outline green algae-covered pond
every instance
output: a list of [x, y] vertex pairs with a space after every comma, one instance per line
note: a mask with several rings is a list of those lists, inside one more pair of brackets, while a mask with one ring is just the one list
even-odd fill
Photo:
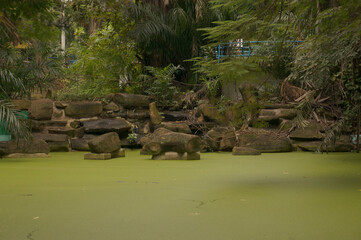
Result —
[[315, 154], [307, 153], [263, 154], [259, 156], [233, 156], [228, 153], [214, 153], [202, 154], [200, 161], [154, 161], [145, 156], [139, 155], [139, 151], [126, 151], [127, 157], [103, 161], [83, 160], [83, 152], [65, 153], [51, 153], [51, 158], [43, 159], [0, 159], [0, 240], [100, 240], [162, 240], [184, 239], [255, 240], [310, 240], [314, 239], [341, 240], [361, 240], [361, 154], [349, 153]]

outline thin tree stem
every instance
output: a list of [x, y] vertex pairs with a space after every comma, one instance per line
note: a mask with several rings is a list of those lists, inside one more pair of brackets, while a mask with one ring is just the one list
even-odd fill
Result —
[[361, 114], [360, 105], [358, 105], [358, 109], [357, 124], [357, 135], [356, 139], [357, 143], [357, 153], [359, 153], [360, 149], [360, 120], [361, 116], [360, 116]]

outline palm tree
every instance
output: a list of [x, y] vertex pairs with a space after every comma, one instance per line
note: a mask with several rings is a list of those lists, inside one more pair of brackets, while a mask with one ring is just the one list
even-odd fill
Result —
[[18, 110], [15, 109], [13, 104], [10, 101], [10, 97], [15, 95], [20, 94], [25, 92], [25, 88], [20, 80], [15, 77], [11, 72], [6, 69], [1, 69], [0, 72], [0, 132], [5, 133], [10, 133], [13, 137], [18, 138], [22, 138], [29, 139], [30, 133], [28, 128], [25, 122], [18, 118], [22, 118], [23, 114]]
[[[40, 17], [41, 13], [50, 17], [49, 10], [53, 3], [51, 0], [12, 0], [0, 5], [0, 99], [0, 132], [10, 134], [15, 138], [23, 138], [27, 139], [31, 136], [29, 130], [24, 121], [19, 119], [24, 117], [22, 113], [14, 108], [15, 106], [11, 103], [11, 99], [26, 96], [28, 88], [34, 86], [40, 80], [49, 79], [52, 75], [52, 69], [48, 67], [44, 67], [44, 54], [36, 49], [36, 44], [40, 42], [35, 35], [23, 37], [18, 28], [25, 28], [26, 20], [32, 22], [41, 23]], [[37, 63], [35, 68], [33, 63]], [[40, 26], [38, 23], [36, 27]], [[26, 87], [24, 83], [27, 83]]]
[[204, 44], [204, 39], [201, 32], [197, 30], [198, 28], [210, 26], [215, 17], [207, 0], [185, 0], [161, 1], [155, 0], [144, 3], [137, 3], [133, 9], [136, 22], [132, 35], [136, 41], [137, 45], [141, 51], [144, 65], [149, 65], [155, 67], [164, 67], [170, 64], [176, 65], [180, 65], [185, 69], [187, 73], [190, 73], [191, 63], [183, 61], [199, 55], [200, 46]]

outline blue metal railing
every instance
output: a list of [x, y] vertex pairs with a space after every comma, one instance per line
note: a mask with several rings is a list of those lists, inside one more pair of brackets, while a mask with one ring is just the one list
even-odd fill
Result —
[[[217, 48], [216, 53], [216, 57], [219, 63], [224, 57], [249, 57], [263, 54], [259, 52], [259, 50], [266, 47], [271, 47], [278, 43], [281, 43], [281, 41], [238, 41], [236, 42], [220, 43]], [[286, 40], [288, 41], [283, 41], [284, 44], [291, 44], [292, 46], [296, 46], [302, 43], [304, 41], [300, 40]]]

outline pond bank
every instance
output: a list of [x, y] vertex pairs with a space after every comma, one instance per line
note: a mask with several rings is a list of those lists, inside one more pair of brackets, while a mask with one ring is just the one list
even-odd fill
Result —
[[59, 153], [51, 153], [51, 158], [37, 159], [0, 159], [0, 239], [34, 239], [38, 240], [91, 239], [125, 239], [129, 240], [142, 239], [151, 240], [168, 239], [261, 239], [308, 239], [340, 239], [357, 240], [361, 238], [361, 230], [359, 226], [361, 219], [361, 160], [360, 155], [353, 153], [314, 154], [301, 152], [265, 154], [258, 156], [233, 156], [229, 153], [205, 153], [199, 161], [157, 161], [149, 160], [149, 156], [142, 156], [136, 151], [126, 151], [126, 158], [118, 158], [107, 161], [83, 161], [83, 152]]

